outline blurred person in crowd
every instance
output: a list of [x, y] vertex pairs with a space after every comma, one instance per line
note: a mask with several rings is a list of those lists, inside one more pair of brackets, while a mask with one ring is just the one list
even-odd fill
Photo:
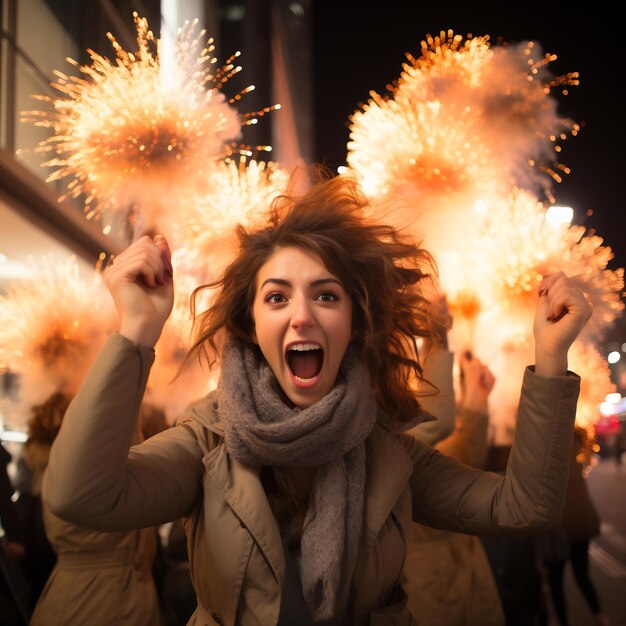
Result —
[[[155, 528], [114, 532], [104, 532], [88, 529], [65, 521], [53, 514], [44, 503], [43, 514], [46, 534], [58, 558], [33, 612], [30, 626], [111, 626], [121, 624], [132, 626], [158, 626], [160, 622], [158, 598], [151, 570], [156, 550]], [[28, 437], [25, 447], [25, 460], [34, 473], [35, 483], [39, 486], [46, 470], [51, 446], [56, 437], [71, 399], [67, 394], [54, 393], [43, 403], [32, 408], [32, 416], [28, 423]], [[143, 439], [138, 425], [132, 443], [138, 443]]]
[[561, 524], [552, 530], [537, 537], [537, 551], [547, 570], [551, 598], [560, 626], [569, 626], [568, 608], [564, 591], [563, 576], [567, 560], [571, 563], [576, 584], [583, 596], [597, 626], [606, 626], [609, 620], [602, 610], [597, 591], [590, 577], [589, 568], [589, 544], [592, 538], [600, 535], [600, 521], [586, 484], [585, 469], [588, 465], [592, 450], [593, 439], [584, 427], [576, 426], [570, 456], [570, 469], [563, 515]]
[[[196, 597], [191, 579], [186, 537], [184, 526], [184, 519], [181, 518], [154, 530], [157, 534], [157, 551], [153, 568], [153, 572], [161, 609], [162, 626], [181, 626], [186, 624], [196, 607]], [[143, 402], [140, 409], [139, 418], [144, 441], [171, 427], [164, 411], [151, 403]]]
[[23, 531], [19, 518], [19, 514], [13, 498], [15, 490], [9, 475], [8, 466], [12, 460], [12, 455], [1, 442], [0, 444], [0, 524], [2, 531], [0, 538], [0, 615], [2, 615], [2, 624], [8, 626], [22, 626], [27, 624], [32, 610], [32, 591], [24, 575], [22, 567], [22, 562], [26, 554]]
[[[545, 594], [542, 585], [542, 574], [535, 553], [535, 536], [515, 537], [482, 536], [480, 539], [490, 564], [504, 613], [506, 626], [548, 626], [548, 611]], [[484, 467], [489, 471], [501, 474], [505, 473], [511, 453], [511, 445], [493, 445], [488, 448], [486, 461]]]
[[56, 562], [56, 555], [46, 535], [43, 515], [41, 493], [41, 474], [34, 469], [40, 463], [39, 452], [40, 448], [27, 441], [22, 448], [21, 455], [16, 462], [15, 486], [18, 496], [15, 503], [18, 514], [22, 537], [24, 542], [25, 552], [22, 562], [24, 574], [32, 591], [33, 605], [38, 601], [48, 578]]
[[139, 416], [139, 423], [143, 440], [146, 440], [156, 435], [170, 427], [166, 414], [160, 407], [148, 402], [143, 402], [140, 407]]
[[167, 533], [163, 551], [163, 572], [160, 591], [163, 610], [163, 626], [185, 626], [195, 611], [197, 603], [196, 596], [190, 574], [190, 566], [187, 545], [187, 540], [184, 525], [184, 519], [180, 518], [166, 526]]

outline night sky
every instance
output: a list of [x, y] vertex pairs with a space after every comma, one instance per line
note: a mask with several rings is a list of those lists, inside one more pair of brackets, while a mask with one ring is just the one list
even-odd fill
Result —
[[367, 101], [370, 89], [384, 95], [385, 85], [399, 77], [406, 52], [419, 56], [420, 42], [427, 35], [450, 29], [459, 34], [490, 35], [493, 44], [499, 36], [509, 43], [530, 40], [540, 42], [544, 52], [557, 54], [559, 58], [548, 66], [555, 76], [574, 71], [580, 72], [580, 86], [570, 87], [570, 94], [564, 98], [555, 91], [561, 116], [572, 118], [583, 127], [580, 133], [565, 142], [559, 160], [572, 170], [554, 190], [557, 202], [575, 208], [574, 222], [595, 230], [616, 253], [608, 268], [626, 266], [626, 213], [623, 200], [624, 170], [625, 160], [621, 149], [625, 142], [623, 90], [623, 58], [617, 46], [623, 47], [623, 37], [618, 30], [618, 16], [606, 9], [593, 9], [593, 14], [567, 12], [546, 4], [526, 4], [533, 12], [517, 9], [510, 3], [486, 6], [475, 3], [462, 10], [445, 3], [434, 6], [407, 0], [384, 2], [381, 8], [367, 8], [364, 2], [312, 0], [314, 44], [313, 50], [316, 159], [334, 169], [345, 162], [349, 117], [359, 104]]

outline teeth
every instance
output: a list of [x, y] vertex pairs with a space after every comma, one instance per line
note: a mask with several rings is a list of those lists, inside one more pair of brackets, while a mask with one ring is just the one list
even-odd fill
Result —
[[307, 383], [315, 379], [315, 377], [311, 378], [303, 378], [294, 375], [295, 379], [299, 381], [300, 382]]
[[307, 351], [316, 350], [320, 349], [320, 346], [316, 344], [308, 343], [302, 343], [298, 344], [295, 344], [289, 347], [290, 350], [301, 351]]

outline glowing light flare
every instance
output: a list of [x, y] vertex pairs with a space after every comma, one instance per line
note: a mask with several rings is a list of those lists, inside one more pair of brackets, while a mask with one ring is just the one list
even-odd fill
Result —
[[466, 291], [458, 291], [450, 301], [450, 306], [454, 319], [458, 316], [469, 319], [475, 319], [480, 312], [481, 308], [480, 300], [475, 293]]
[[479, 298], [477, 294], [469, 290], [460, 290], [452, 293], [448, 292], [448, 301], [449, 309], [454, 321], [452, 330], [449, 333], [449, 340], [455, 347], [455, 352], [462, 352], [466, 350], [474, 351], [476, 323], [481, 311], [482, 306]]
[[622, 412], [622, 407], [613, 403], [607, 402], [605, 401], [600, 404], [600, 413], [605, 416], [617, 415]]
[[607, 360], [609, 364], [613, 364], [618, 363], [621, 357], [620, 353], [617, 351], [613, 351], [608, 354], [607, 359]]
[[560, 206], [552, 205], [546, 212], [546, 223], [558, 225], [566, 224], [568, 225], [572, 223], [572, 219], [574, 216], [574, 208], [567, 206]]

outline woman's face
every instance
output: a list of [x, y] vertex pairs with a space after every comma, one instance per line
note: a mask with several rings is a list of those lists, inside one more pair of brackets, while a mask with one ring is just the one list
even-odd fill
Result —
[[352, 333], [352, 304], [350, 298], [337, 278], [325, 266], [321, 259], [315, 254], [297, 247], [285, 247], [276, 250], [260, 269], [256, 278], [256, 289], [253, 307], [254, 329], [252, 339], [260, 348], [284, 392], [294, 405], [303, 408], [310, 406], [325, 396], [334, 386], [338, 371]]

